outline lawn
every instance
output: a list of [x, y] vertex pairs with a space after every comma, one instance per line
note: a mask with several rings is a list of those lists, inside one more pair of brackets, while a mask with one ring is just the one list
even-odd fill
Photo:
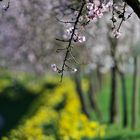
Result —
[[[101, 139], [106, 140], [140, 140], [140, 122], [138, 122], [138, 127], [135, 131], [131, 130], [131, 108], [132, 86], [132, 76], [126, 76], [127, 88], [128, 110], [128, 127], [123, 129], [122, 122], [122, 95], [120, 81], [118, 77], [118, 96], [119, 114], [118, 123], [113, 125], [109, 125], [109, 114], [110, 84], [110, 80], [109, 76], [104, 76], [104, 83], [102, 88], [100, 92], [96, 93], [98, 98], [98, 103], [100, 107], [103, 117], [103, 121], [98, 124], [99, 120], [96, 116], [95, 112], [93, 112], [93, 122], [88, 121], [80, 111], [80, 107], [78, 102], [78, 98], [73, 88], [73, 83], [68, 80], [64, 81], [64, 85], [58, 84], [58, 78], [47, 78], [45, 77], [37, 79], [33, 76], [29, 76], [22, 75], [18, 76], [12, 75], [13, 76], [7, 74], [1, 76], [0, 83], [1, 81], [0, 90], [0, 113], [4, 118], [6, 122], [2, 130], [0, 130], [1, 135], [7, 135], [9, 139], [5, 138], [2, 140], [13, 140], [17, 137], [17, 140], [22, 140], [21, 137], [29, 137], [34, 138], [38, 132], [38, 140], [45, 140], [57, 140], [58, 135], [63, 134], [63, 136], [67, 135], [75, 137], [75, 140], [82, 140], [80, 135], [82, 134], [85, 138], [83, 140], [91, 140], [100, 135], [104, 132], [104, 123], [106, 127], [105, 137], [98, 137], [97, 140]], [[77, 130], [77, 122], [84, 125], [80, 128], [81, 133], [79, 135], [79, 127]], [[90, 126], [94, 127], [93, 126], [94, 123], [95, 130], [102, 130], [98, 134], [97, 131], [91, 131]], [[84, 86], [86, 89], [87, 85], [87, 82]], [[27, 136], [23, 133], [27, 132]], [[88, 138], [84, 136], [88, 134]], [[93, 132], [95, 133], [93, 136]], [[58, 139], [61, 140], [61, 138]]]
[[[128, 104], [127, 102], [128, 108], [128, 126], [127, 128], [123, 128], [122, 123], [122, 116], [123, 112], [122, 107], [122, 94], [120, 80], [118, 76], [118, 91], [117, 89], [118, 98], [119, 112], [118, 123], [114, 125], [108, 125], [107, 133], [105, 139], [108, 140], [140, 140], [140, 120], [138, 123], [137, 129], [135, 131], [131, 129], [131, 115], [132, 115], [131, 111], [132, 93], [132, 87], [133, 85], [132, 76], [128, 75], [127, 77], [126, 75], [126, 80], [127, 94], [127, 98]], [[100, 108], [102, 111], [104, 118], [104, 122], [108, 123], [109, 121], [109, 114], [110, 96], [110, 80], [108, 76], [106, 79], [105, 77], [104, 85], [100, 93], [98, 93], [98, 98], [100, 106]], [[139, 116], [140, 114], [140, 107], [139, 109]]]

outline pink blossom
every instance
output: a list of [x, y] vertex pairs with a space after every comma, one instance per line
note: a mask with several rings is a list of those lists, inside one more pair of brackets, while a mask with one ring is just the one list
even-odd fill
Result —
[[119, 38], [121, 35], [121, 34], [118, 30], [114, 29], [112, 32], [112, 33], [115, 38]]
[[99, 8], [96, 12], [96, 14], [98, 18], [102, 18], [103, 14], [103, 13]]

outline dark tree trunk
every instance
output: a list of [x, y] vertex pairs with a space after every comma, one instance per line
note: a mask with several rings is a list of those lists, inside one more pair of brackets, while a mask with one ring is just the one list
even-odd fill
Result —
[[134, 57], [134, 66], [133, 81], [133, 88], [132, 103], [132, 122], [131, 126], [132, 124], [132, 129], [135, 129], [137, 125], [138, 121], [138, 97], [139, 99], [138, 94], [138, 90], [139, 86], [138, 88], [139, 81], [138, 74], [138, 61], [137, 57]]
[[[117, 122], [118, 116], [118, 105], [117, 90], [117, 68], [116, 53], [116, 49], [118, 44], [118, 40], [116, 38], [112, 38], [109, 34], [108, 36], [110, 43], [110, 48], [111, 46], [110, 50], [111, 56], [114, 62], [114, 64], [112, 68], [111, 69], [111, 93], [110, 97], [111, 95], [110, 100], [110, 123], [114, 123]], [[112, 26], [108, 25], [108, 28], [111, 29], [111, 27]]]
[[79, 97], [82, 109], [83, 113], [89, 118], [90, 118], [90, 114], [85, 100], [84, 95], [82, 88], [81, 82], [80, 71], [78, 71], [75, 75], [74, 80], [75, 78], [76, 90]]
[[123, 107], [123, 125], [125, 128], [128, 124], [128, 115], [127, 102], [127, 96], [126, 85], [125, 74], [121, 72], [119, 72], [121, 80], [122, 91], [122, 95]]
[[100, 120], [101, 118], [102, 120], [102, 115], [97, 102], [96, 100], [96, 96], [95, 91], [96, 93], [95, 88], [95, 84], [94, 80], [95, 82], [94, 75], [93, 73], [95, 72], [90, 72], [89, 77], [89, 87], [88, 94], [89, 92], [88, 96], [89, 94], [89, 99], [91, 107], [94, 109], [97, 114]]
[[111, 93], [110, 108], [110, 123], [115, 123], [117, 120], [117, 115], [118, 110], [117, 106], [118, 108], [117, 101], [117, 79], [116, 66], [114, 66], [111, 70]]
[[99, 92], [102, 88], [102, 84], [103, 80], [102, 79], [102, 75], [99, 69], [99, 67], [97, 67], [97, 74], [98, 86], [98, 88]]

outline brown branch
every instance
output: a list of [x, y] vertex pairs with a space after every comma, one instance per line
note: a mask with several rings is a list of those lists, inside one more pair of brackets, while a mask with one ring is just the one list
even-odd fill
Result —
[[57, 41], [65, 42], [69, 42], [69, 40], [67, 40], [56, 38]]
[[119, 32], [120, 29], [122, 25], [125, 20], [125, 16], [126, 8], [126, 3], [125, 1], [123, 9], [123, 13], [121, 14], [121, 18], [122, 18], [117, 30]]
[[[9, 9], [10, 5], [10, 0], [9, 0], [6, 6], [5, 4], [5, 7], [3, 7], [3, 10], [6, 11]], [[2, 0], [0, 0], [0, 1], [4, 1]]]
[[63, 21], [56, 17], [56, 20], [63, 23], [67, 24], [68, 23], [72, 23], [72, 24], [76, 22], [72, 21]]
[[73, 55], [71, 51], [70, 50], [70, 55], [72, 59], [72, 61], [73, 59], [75, 63], [79, 65], [80, 65], [80, 64]]
[[65, 70], [66, 62], [71, 50], [71, 45], [73, 40], [73, 36], [74, 38], [76, 28], [79, 21], [80, 15], [81, 17], [85, 4], [85, 0], [82, 4], [78, 14], [75, 22], [74, 25], [71, 36], [69, 40], [68, 46], [67, 46], [65, 55], [61, 70], [61, 78], [60, 82], [62, 82], [63, 76]]

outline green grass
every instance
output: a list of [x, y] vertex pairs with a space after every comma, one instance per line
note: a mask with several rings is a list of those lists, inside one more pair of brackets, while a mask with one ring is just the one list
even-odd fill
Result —
[[[104, 117], [104, 123], [108, 124], [107, 132], [107, 136], [106, 136], [105, 140], [140, 140], [140, 121], [138, 122], [137, 129], [135, 131], [131, 129], [131, 118], [132, 112], [131, 114], [132, 96], [132, 87], [133, 85], [132, 76], [127, 76], [126, 78], [127, 96], [128, 114], [128, 126], [127, 128], [123, 128], [122, 121], [123, 112], [122, 107], [122, 98], [121, 83], [119, 77], [118, 78], [118, 86], [117, 90], [118, 98], [118, 103], [119, 109], [118, 120], [117, 124], [111, 125], [109, 123], [109, 116], [110, 98], [110, 81], [109, 77], [105, 78], [104, 84], [103, 88], [102, 88], [100, 93], [98, 93], [98, 102], [100, 106], [100, 108]], [[140, 115], [140, 109], [139, 111], [139, 117]]]

